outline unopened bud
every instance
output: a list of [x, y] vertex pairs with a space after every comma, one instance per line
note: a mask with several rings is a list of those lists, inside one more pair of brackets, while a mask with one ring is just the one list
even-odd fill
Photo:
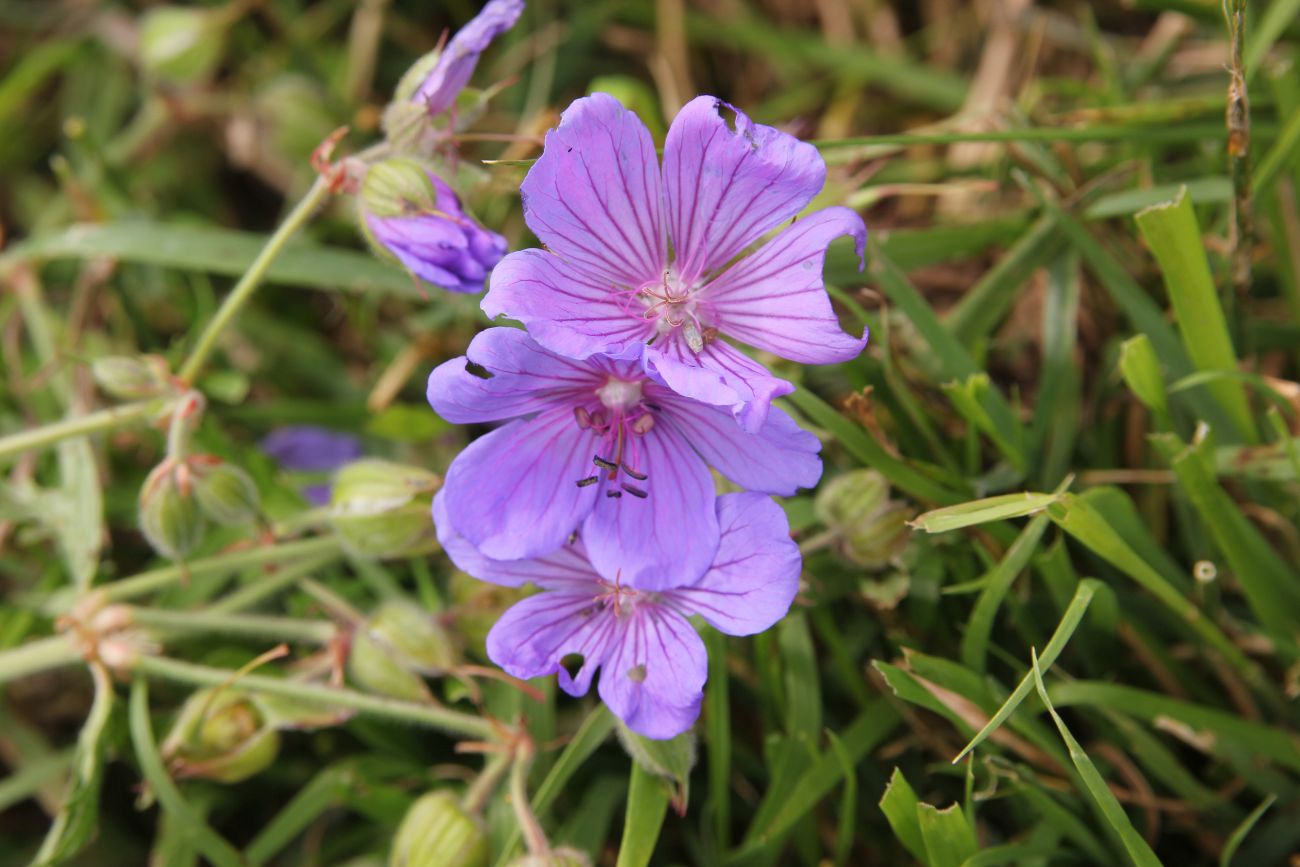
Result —
[[912, 509], [901, 503], [891, 503], [867, 519], [860, 522], [844, 534], [842, 550], [845, 556], [853, 562], [867, 569], [883, 569], [902, 553], [912, 533], [906, 523], [913, 517]]
[[819, 520], [831, 529], [845, 529], [853, 526], [859, 521], [876, 513], [887, 503], [890, 491], [888, 482], [882, 474], [875, 470], [863, 469], [842, 474], [832, 479], [817, 492], [814, 502], [814, 510]]
[[144, 69], [159, 80], [172, 84], [192, 84], [205, 78], [214, 71], [223, 54], [226, 28], [225, 22], [211, 10], [185, 7], [157, 6], [146, 12], [141, 23], [139, 40], [140, 60]]
[[904, 550], [910, 536], [907, 521], [913, 514], [906, 504], [889, 500], [890, 488], [884, 476], [875, 470], [863, 469], [841, 475], [830, 481], [816, 496], [814, 508], [818, 517], [836, 537], [837, 548], [847, 559], [864, 568], [873, 570], [884, 568]]
[[198, 467], [195, 472], [194, 492], [198, 503], [205, 515], [215, 523], [229, 526], [245, 524], [254, 519], [259, 511], [260, 499], [257, 487], [250, 476], [240, 468], [224, 462]]
[[151, 472], [141, 489], [138, 506], [139, 526], [146, 540], [157, 553], [170, 559], [182, 559], [194, 550], [202, 542], [205, 530], [205, 522], [190, 481], [181, 477], [189, 472], [185, 466], [168, 460]]
[[449, 636], [428, 613], [406, 602], [393, 601], [383, 604], [354, 635], [348, 658], [348, 672], [351, 679], [370, 691], [415, 701], [427, 700], [430, 694], [420, 675], [435, 675], [445, 671], [454, 663], [454, 650]]
[[591, 867], [592, 863], [586, 854], [570, 847], [561, 847], [548, 852], [527, 854], [509, 862], [508, 867]]
[[467, 812], [450, 793], [433, 792], [420, 797], [407, 812], [394, 839], [389, 859], [389, 867], [482, 867], [488, 862], [488, 841], [486, 831], [481, 820]]
[[351, 550], [364, 556], [386, 557], [405, 555], [432, 535], [432, 523], [429, 516], [432, 495], [442, 483], [438, 476], [422, 469], [375, 459], [367, 459], [344, 466], [336, 475], [331, 497], [330, 514], [331, 524]]
[[93, 360], [91, 368], [94, 379], [105, 392], [116, 398], [134, 400], [152, 398], [168, 393], [173, 387], [166, 361], [161, 356], [149, 355], [145, 356], [112, 356]]
[[280, 738], [278, 732], [268, 724], [257, 704], [247, 695], [234, 688], [203, 689], [190, 697], [182, 708], [172, 729], [162, 744], [163, 755], [169, 759], [172, 770], [178, 777], [200, 777], [226, 783], [235, 783], [259, 773], [274, 761], [278, 753]]

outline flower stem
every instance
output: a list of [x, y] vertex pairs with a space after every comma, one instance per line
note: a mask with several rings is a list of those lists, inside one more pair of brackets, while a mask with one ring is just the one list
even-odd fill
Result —
[[71, 642], [63, 634], [29, 642], [4, 651], [0, 651], [0, 684], [43, 671], [81, 662], [82, 658]]
[[512, 762], [510, 752], [501, 752], [491, 756], [478, 776], [466, 791], [461, 802], [466, 811], [476, 814], [481, 813], [485, 805]]
[[253, 637], [318, 644], [327, 644], [336, 634], [336, 627], [328, 621], [315, 621], [293, 618], [251, 614], [240, 614], [204, 611], [184, 611], [131, 607], [131, 622], [182, 636], [198, 632], [214, 632]]
[[527, 778], [533, 759], [533, 747], [530, 741], [525, 740], [517, 747], [510, 777], [510, 788], [511, 804], [514, 811], [528, 850], [532, 854], [546, 853], [549, 849], [550, 845], [536, 816], [532, 810], [527, 788]]
[[[240, 690], [267, 694], [309, 703], [350, 709], [402, 722], [432, 727], [453, 735], [481, 741], [492, 741], [498, 738], [496, 729], [486, 719], [431, 704], [424, 704], [366, 694], [354, 690], [301, 682], [262, 675], [248, 674], [237, 678]], [[203, 687], [219, 687], [230, 683], [234, 672], [227, 669], [204, 666], [166, 658], [146, 655], [134, 661], [134, 670], [145, 675]]]
[[196, 560], [186, 564], [165, 567], [145, 572], [105, 585], [102, 590], [106, 602], [119, 602], [135, 598], [167, 587], [183, 579], [238, 571], [252, 567], [294, 562], [315, 555], [341, 552], [340, 542], [333, 535], [249, 549]]
[[153, 399], [119, 406], [45, 425], [0, 438], [0, 463], [26, 452], [48, 447], [68, 439], [123, 427], [147, 418], [154, 412], [164, 410], [166, 406]]
[[179, 370], [179, 379], [188, 384], [192, 384], [211, 354], [220, 335], [251, 297], [263, 278], [270, 265], [280, 253], [288, 240], [304, 225], [330, 193], [329, 185], [324, 177], [318, 177], [312, 186], [267, 241], [264, 247], [226, 298], [199, 338], [189, 356]]

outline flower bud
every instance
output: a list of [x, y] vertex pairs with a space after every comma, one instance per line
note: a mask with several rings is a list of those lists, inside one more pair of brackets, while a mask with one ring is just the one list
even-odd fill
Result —
[[442, 483], [438, 476], [425, 470], [376, 459], [365, 459], [345, 466], [336, 475], [331, 497], [330, 516], [331, 524], [351, 550], [363, 556], [401, 556], [432, 535], [432, 523], [429, 516], [431, 495]]
[[488, 862], [488, 838], [481, 820], [467, 812], [450, 793], [438, 791], [426, 794], [415, 802], [404, 817], [395, 837], [389, 859], [389, 867], [482, 867]]
[[833, 479], [815, 496], [814, 509], [818, 517], [836, 537], [836, 545], [841, 554], [857, 565], [873, 570], [883, 568], [902, 552], [910, 536], [907, 522], [912, 513], [906, 505], [889, 499], [890, 490], [887, 480], [876, 470], [864, 469], [843, 474]]
[[157, 6], [145, 13], [141, 22], [139, 40], [140, 60], [144, 69], [159, 80], [171, 84], [193, 84], [209, 76], [219, 63], [224, 49], [225, 23], [218, 14], [210, 10], [190, 7]]
[[814, 502], [814, 510], [819, 520], [829, 528], [840, 530], [854, 526], [857, 522], [876, 513], [887, 503], [890, 491], [889, 484], [883, 475], [874, 470], [862, 469], [836, 476], [817, 492]]
[[354, 635], [348, 658], [348, 672], [351, 679], [370, 691], [414, 701], [426, 700], [431, 696], [420, 674], [438, 674], [448, 669], [454, 662], [454, 652], [449, 636], [428, 613], [407, 602], [393, 601], [382, 604], [372, 616]]
[[205, 529], [204, 518], [194, 494], [189, 468], [168, 459], [149, 474], [140, 492], [138, 508], [139, 526], [146, 540], [157, 553], [170, 559], [182, 559], [194, 550], [203, 540]]
[[507, 243], [502, 236], [486, 229], [465, 213], [456, 194], [444, 181], [414, 158], [394, 157], [375, 164], [367, 170], [359, 198], [361, 231], [380, 256], [394, 258], [417, 278], [453, 292], [474, 293], [481, 291], [488, 273], [502, 259]]
[[156, 355], [140, 356], [111, 356], [94, 360], [91, 367], [93, 378], [105, 392], [116, 398], [135, 400], [155, 397], [168, 393], [173, 388], [166, 360]]
[[592, 863], [585, 853], [569, 847], [562, 847], [548, 852], [527, 854], [509, 862], [508, 867], [591, 867]]
[[1142, 403], [1155, 412], [1162, 413], [1167, 412], [1167, 394], [1164, 380], [1158, 359], [1148, 337], [1144, 334], [1139, 334], [1123, 342], [1121, 346], [1119, 361], [1120, 372], [1129, 388]]
[[279, 734], [267, 721], [256, 703], [247, 695], [234, 688], [204, 689], [192, 695], [183, 706], [171, 731], [163, 742], [162, 752], [169, 760], [172, 771], [179, 777], [201, 777], [225, 783], [239, 782], [261, 772], [275, 760], [279, 747]]
[[228, 526], [245, 524], [254, 519], [259, 511], [260, 499], [257, 487], [250, 476], [240, 468], [224, 462], [199, 468], [195, 474], [195, 496], [204, 514], [215, 523]]
[[858, 565], [870, 570], [883, 569], [902, 553], [909, 540], [911, 533], [907, 523], [913, 515], [912, 510], [903, 503], [891, 503], [868, 518], [859, 522], [846, 532], [843, 538], [841, 550], [847, 558]]

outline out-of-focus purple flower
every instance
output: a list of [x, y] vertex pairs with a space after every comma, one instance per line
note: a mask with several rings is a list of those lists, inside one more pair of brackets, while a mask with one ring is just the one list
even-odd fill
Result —
[[362, 450], [360, 440], [352, 435], [340, 433], [316, 426], [304, 425], [278, 428], [266, 436], [260, 443], [260, 449], [284, 468], [293, 471], [323, 472], [332, 470], [360, 456]]
[[[681, 583], [668, 580], [658, 592], [629, 587], [618, 569], [596, 568], [589, 559], [584, 536], [536, 560], [500, 561], [487, 558], [451, 527], [445, 489], [434, 498], [434, 516], [441, 544], [459, 568], [479, 579], [508, 586], [536, 585], [544, 591], [519, 602], [506, 611], [487, 636], [489, 657], [514, 677], [528, 678], [558, 674], [560, 687], [574, 697], [585, 694], [597, 669], [602, 669], [598, 690], [601, 699], [634, 731], [649, 738], [668, 739], [688, 730], [697, 718], [707, 673], [706, 650], [687, 618], [694, 613], [729, 635], [750, 635], [766, 630], [786, 614], [797, 591], [801, 560], [782, 509], [766, 496], [749, 493], [723, 495], [714, 502], [721, 540], [707, 570], [699, 578]], [[561, 665], [566, 656], [577, 654], [583, 659], [575, 674]]]
[[496, 37], [511, 28], [520, 16], [524, 7], [524, 0], [492, 0], [473, 19], [454, 36], [441, 52], [435, 64], [422, 81], [415, 93], [413, 99], [424, 104], [430, 115], [437, 115], [448, 109], [468, 82], [482, 53]]
[[505, 238], [485, 228], [465, 213], [455, 192], [439, 177], [416, 160], [408, 158], [393, 158], [369, 167], [363, 184], [360, 200], [365, 231], [374, 244], [394, 257], [416, 277], [453, 292], [470, 293], [481, 291], [488, 273], [502, 259], [507, 245]]
[[862, 219], [844, 206], [827, 208], [795, 222], [748, 256], [736, 258], [770, 230], [799, 213], [823, 187], [826, 166], [815, 147], [756, 122], [715, 97], [698, 96], [676, 116], [665, 141], [662, 172], [649, 131], [611, 95], [598, 93], [574, 102], [546, 137], [544, 152], [521, 185], [527, 223], [547, 248], [511, 253], [495, 270], [482, 308], [491, 316], [504, 315], [523, 321], [539, 344], [572, 358], [624, 353], [632, 346], [644, 346], [643, 364], [679, 393], [731, 409], [748, 431], [760, 428], [773, 398], [793, 389], [724, 341], [722, 335], [804, 364], [842, 362], [857, 356], [867, 341], [842, 332], [821, 279], [827, 245], [840, 235], [853, 237], [861, 264], [866, 232]]
[[[815, 484], [821, 472], [818, 441], [775, 408], [756, 433], [743, 432], [723, 409], [683, 397], [643, 370], [637, 360], [596, 356], [583, 360], [570, 360], [542, 348], [523, 331], [494, 327], [477, 335], [465, 356], [443, 363], [429, 377], [428, 398], [435, 411], [453, 424], [513, 420], [470, 444], [451, 464], [444, 483], [446, 513], [456, 530], [490, 558], [508, 560], [544, 555], [562, 546], [579, 528], [592, 563], [604, 574], [621, 571], [622, 584], [644, 591], [696, 580], [711, 564], [719, 542], [710, 465], [743, 488], [784, 495]], [[467, 366], [472, 361], [491, 376], [482, 378]]]

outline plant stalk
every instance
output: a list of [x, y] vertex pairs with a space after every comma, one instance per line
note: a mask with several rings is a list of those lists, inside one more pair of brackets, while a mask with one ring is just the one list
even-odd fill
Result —
[[68, 439], [111, 430], [144, 420], [156, 411], [165, 411], [167, 406], [154, 399], [128, 404], [66, 419], [0, 438], [0, 464], [26, 452], [46, 448]]
[[82, 662], [81, 656], [68, 638], [62, 635], [57, 635], [26, 643], [0, 652], [0, 684], [44, 671]]

